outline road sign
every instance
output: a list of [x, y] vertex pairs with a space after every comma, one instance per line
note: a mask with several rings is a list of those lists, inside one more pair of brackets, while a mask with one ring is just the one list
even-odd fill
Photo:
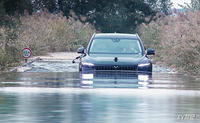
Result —
[[32, 52], [30, 48], [25, 48], [21, 51], [23, 51], [23, 57], [27, 59], [28, 58], [32, 55]]

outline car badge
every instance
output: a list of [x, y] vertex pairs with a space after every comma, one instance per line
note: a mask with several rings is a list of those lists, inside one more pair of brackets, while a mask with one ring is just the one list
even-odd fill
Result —
[[116, 65], [113, 67], [116, 69], [119, 67]]
[[116, 58], [115, 56], [114, 61], [117, 62], [118, 60], [117, 56]]

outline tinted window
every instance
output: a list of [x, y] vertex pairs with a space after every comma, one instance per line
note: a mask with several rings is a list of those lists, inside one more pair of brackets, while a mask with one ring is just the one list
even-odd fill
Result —
[[133, 53], [135, 54], [142, 53], [141, 46], [139, 40], [133, 39], [93, 39], [90, 49], [90, 53]]

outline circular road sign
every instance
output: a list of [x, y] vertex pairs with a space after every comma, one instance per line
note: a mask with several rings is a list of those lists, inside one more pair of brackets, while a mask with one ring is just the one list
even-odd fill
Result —
[[21, 51], [23, 51], [23, 57], [25, 58], [29, 58], [32, 54], [32, 52], [30, 48], [25, 48]]

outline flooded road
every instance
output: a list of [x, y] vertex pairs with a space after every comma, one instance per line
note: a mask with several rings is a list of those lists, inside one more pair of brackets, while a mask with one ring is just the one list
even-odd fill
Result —
[[194, 77], [190, 77], [175, 73], [171, 70], [159, 67], [154, 67], [152, 77], [141, 74], [122, 72], [115, 72], [87, 74], [79, 74], [78, 69], [78, 63], [72, 65], [71, 61], [63, 60], [41, 60], [43, 61], [34, 62], [28, 66], [18, 68], [18, 72], [8, 72], [0, 74], [0, 122], [5, 123], [43, 123], [95, 123], [145, 123], [149, 122], [158, 123], [180, 123], [200, 123], [200, 82], [199, 78]]

